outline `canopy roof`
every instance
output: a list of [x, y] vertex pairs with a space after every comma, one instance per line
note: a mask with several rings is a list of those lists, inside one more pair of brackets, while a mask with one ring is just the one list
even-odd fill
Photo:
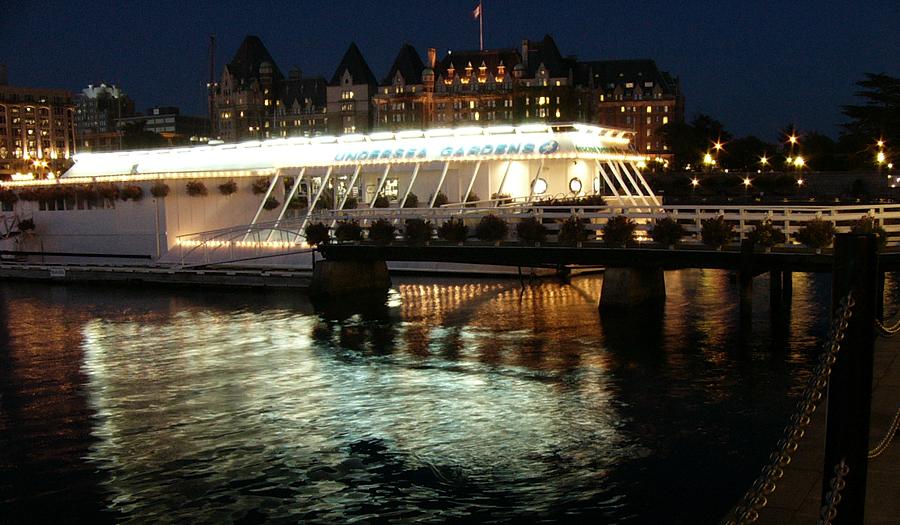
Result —
[[447, 162], [487, 160], [521, 160], [563, 158], [614, 159], [638, 162], [645, 158], [629, 149], [628, 131], [577, 124], [561, 125], [534, 124], [521, 126], [481, 127], [374, 133], [369, 135], [346, 135], [338, 137], [294, 138], [181, 148], [105, 153], [76, 154], [74, 166], [61, 177], [60, 181], [109, 178], [137, 180], [191, 174], [199, 178], [221, 176], [224, 171], [233, 176], [268, 173], [280, 169], [370, 164]]

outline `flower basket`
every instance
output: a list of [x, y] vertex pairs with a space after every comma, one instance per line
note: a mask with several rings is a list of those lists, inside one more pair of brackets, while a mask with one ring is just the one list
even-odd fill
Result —
[[116, 185], [109, 183], [102, 183], [96, 185], [96, 190], [98, 195], [102, 198], [110, 200], [115, 200], [119, 195], [119, 189]]
[[142, 187], [137, 185], [127, 185], [122, 188], [119, 194], [119, 198], [124, 201], [131, 200], [135, 202], [140, 201], [143, 197], [144, 193]]
[[518, 238], [523, 241], [532, 243], [537, 245], [546, 240], [547, 229], [536, 217], [529, 217], [519, 222], [516, 226], [516, 230]]
[[304, 230], [306, 241], [309, 245], [316, 246], [328, 243], [330, 240], [330, 234], [328, 226], [323, 223], [320, 222], [316, 223], [311, 223], [306, 226]]
[[747, 238], [756, 246], [769, 250], [776, 245], [783, 244], [787, 241], [786, 235], [779, 229], [774, 226], [771, 220], [767, 219], [755, 225], [753, 229], [748, 233]]
[[257, 195], [266, 193], [268, 191], [269, 183], [269, 178], [261, 178], [253, 181], [251, 188], [253, 193]]
[[421, 244], [430, 241], [434, 233], [434, 227], [430, 221], [419, 219], [409, 219], [405, 221], [404, 236], [407, 243], [414, 244]]
[[661, 219], [656, 220], [649, 232], [652, 239], [657, 243], [671, 247], [678, 243], [682, 239], [686, 233], [684, 227], [672, 217], [666, 217]]
[[796, 240], [805, 245], [816, 250], [820, 250], [832, 244], [834, 236], [834, 225], [829, 221], [822, 220], [821, 218], [816, 218], [806, 222], [794, 235]]
[[223, 195], [227, 196], [233, 194], [237, 192], [237, 185], [235, 181], [231, 180], [222, 184], [218, 185], [219, 192]]
[[578, 245], [587, 239], [588, 233], [585, 227], [585, 223], [574, 215], [564, 220], [561, 224], [558, 236], [558, 242], [563, 245], [570, 246]]
[[417, 195], [413, 193], [409, 193], [403, 206], [405, 208], [417, 208], [419, 203]]
[[887, 241], [887, 233], [885, 229], [876, 223], [874, 217], [863, 216], [853, 224], [850, 231], [851, 233], [860, 234], [875, 234], [876, 236], [878, 249], [885, 248]]
[[357, 220], [350, 220], [346, 221], [338, 221], [335, 231], [335, 236], [337, 240], [341, 242], [360, 241], [362, 238], [362, 229]]
[[373, 208], [390, 208], [390, 201], [386, 196], [382, 195], [378, 195], [374, 201]]
[[440, 238], [448, 241], [461, 243], [464, 242], [468, 235], [468, 227], [461, 219], [451, 219], [441, 224], [436, 233]]
[[631, 242], [634, 236], [636, 225], [632, 219], [623, 215], [619, 215], [609, 218], [607, 222], [602, 228], [602, 234], [604, 242], [608, 245], [621, 247]]
[[271, 196], [267, 198], [263, 204], [263, 208], [266, 210], [272, 210], [279, 206], [280, 202], [275, 198]]
[[192, 197], [206, 196], [208, 193], [207, 189], [204, 183], [200, 181], [188, 181], [185, 187], [187, 194]]
[[438, 192], [435, 198], [433, 207], [440, 207], [449, 203], [448, 197], [442, 192]]
[[732, 239], [734, 233], [732, 224], [726, 222], [724, 216], [721, 215], [715, 218], [703, 220], [701, 223], [701, 238], [703, 243], [718, 250], [719, 250]]
[[508, 231], [508, 225], [504, 220], [492, 214], [488, 214], [482, 218], [476, 226], [475, 231], [476, 237], [482, 240], [490, 242], [499, 242], [506, 238]]
[[156, 198], [162, 198], [166, 197], [169, 193], [170, 189], [168, 185], [162, 182], [157, 182], [152, 186], [150, 191], [152, 196]]

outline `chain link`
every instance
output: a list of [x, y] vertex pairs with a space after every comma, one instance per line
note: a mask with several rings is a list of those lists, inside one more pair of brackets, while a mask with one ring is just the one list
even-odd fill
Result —
[[759, 516], [759, 511], [768, 504], [768, 498], [777, 489], [777, 482], [784, 476], [784, 469], [791, 461], [818, 405], [821, 400], [846, 331], [855, 301], [851, 292], [841, 301], [832, 323], [824, 350], [802, 394], [796, 410], [770, 458], [770, 463], [766, 465], [748, 490], [723, 521], [723, 525], [740, 525], [757, 522]]
[[825, 496], [827, 503], [820, 509], [820, 516], [817, 525], [831, 525], [838, 513], [837, 508], [842, 499], [841, 492], [846, 485], [845, 478], [849, 472], [849, 467], [843, 458], [834, 468], [834, 474], [829, 483], [830, 490]]
[[888, 338], [900, 332], [900, 319], [895, 324], [888, 326], [884, 324], [881, 320], [875, 319], [875, 325], [878, 332], [881, 336]]
[[894, 416], [893, 420], [884, 438], [873, 449], [868, 452], [868, 459], [870, 460], [876, 458], [886, 451], [900, 426], [900, 409], [898, 409]]

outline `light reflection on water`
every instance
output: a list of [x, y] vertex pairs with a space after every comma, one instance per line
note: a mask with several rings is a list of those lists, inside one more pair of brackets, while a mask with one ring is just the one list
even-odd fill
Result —
[[[504, 522], [513, 519], [567, 520], [577, 516], [616, 522], [672, 521], [672, 508], [680, 509], [676, 522], [715, 521], [752, 478], [772, 447], [791, 404], [809, 370], [828, 302], [827, 278], [795, 274], [793, 310], [783, 322], [770, 323], [766, 282], [758, 279], [752, 326], [738, 329], [734, 283], [724, 271], [668, 272], [666, 310], [621, 317], [597, 314], [600, 276], [576, 278], [570, 284], [450, 279], [397, 279], [392, 293], [371, 303], [313, 305], [289, 294], [99, 290], [23, 285], [0, 286], [6, 344], [2, 429], [4, 447], [29, 452], [3, 461], [4, 472], [32, 471], [51, 478], [61, 472], [94, 487], [78, 498], [95, 502], [96, 516], [119, 521], [262, 521], [266, 519], [311, 522]], [[11, 489], [3, 503], [12, 510], [41, 501], [40, 490], [54, 481], [8, 479], [5, 472], [0, 489]], [[60, 449], [61, 438], [38, 439], [52, 423], [72, 444]], [[58, 458], [81, 455], [60, 468]]]

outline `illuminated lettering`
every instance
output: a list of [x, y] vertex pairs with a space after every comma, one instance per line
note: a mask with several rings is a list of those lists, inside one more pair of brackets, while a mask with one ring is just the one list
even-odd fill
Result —
[[427, 155], [426, 149], [425, 148], [421, 148], [423, 149], [420, 149], [418, 154], [418, 158], [425, 158]]
[[479, 154], [480, 148], [477, 146], [473, 146], [469, 148], [468, 155], [475, 155]]
[[534, 144], [528, 143], [530, 144], [525, 144], [522, 149], [522, 153], [525, 154], [529, 154], [534, 152]]
[[368, 152], [362, 151], [357, 156], [356, 160], [360, 161], [368, 159], [369, 155]]
[[510, 144], [507, 149], [507, 154], [511, 154], [510, 155], [519, 153], [520, 145], [518, 144]]
[[390, 159], [392, 154], [392, 150], [391, 150], [387, 149], [389, 150], [384, 150], [381, 155], [381, 159]]
[[487, 145], [483, 147], [482, 146], [480, 153], [482, 155], [487, 155], [492, 153], [493, 151], [493, 146], [491, 145]]
[[416, 152], [415, 149], [414, 149], [411, 148], [406, 151], [405, 158], [410, 158], [414, 157]]
[[354, 153], [348, 153], [343, 156], [344, 160], [349, 161], [355, 160], [356, 156], [356, 154]]
[[464, 149], [462, 148], [460, 148], [455, 151], [454, 156], [463, 156], [465, 153]]
[[507, 148], [507, 144], [501, 144], [496, 147], [494, 152], [499, 155], [506, 153]]
[[446, 147], [440, 151], [442, 152], [440, 153], [442, 157], [449, 156], [453, 153], [453, 148], [451, 147]]

